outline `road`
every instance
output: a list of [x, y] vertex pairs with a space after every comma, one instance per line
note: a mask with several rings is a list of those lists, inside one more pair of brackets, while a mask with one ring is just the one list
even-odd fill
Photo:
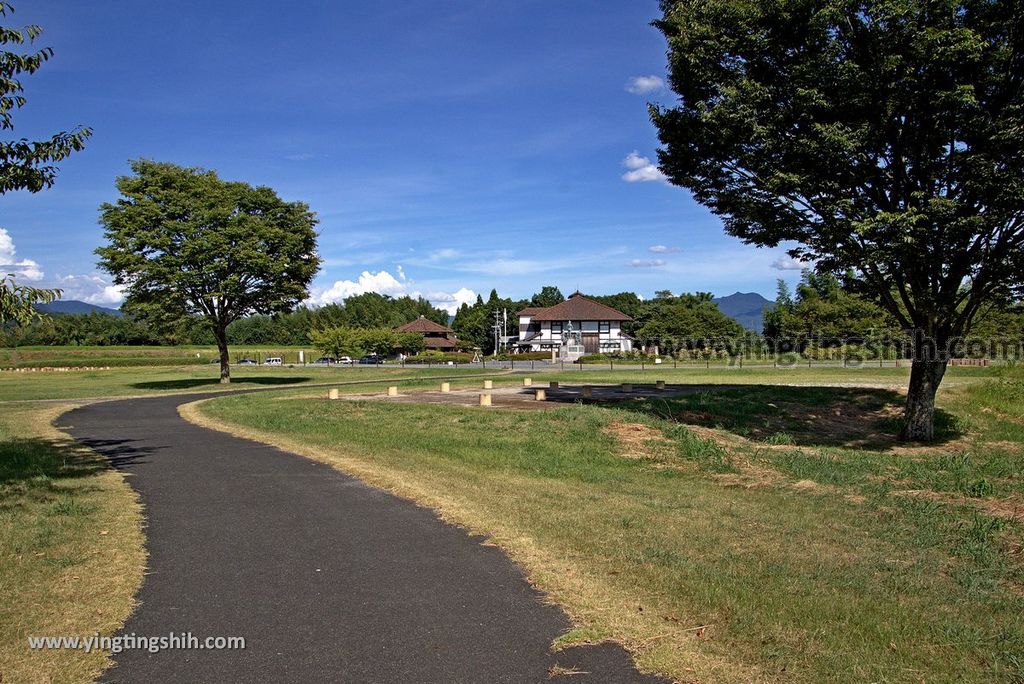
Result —
[[138, 597], [140, 604], [120, 634], [153, 637], [191, 632], [196, 638], [244, 636], [245, 649], [126, 650], [114, 657], [117, 664], [100, 679], [106, 682], [542, 682], [554, 671], [580, 673], [555, 677], [554, 681], [627, 683], [661, 681], [638, 673], [624, 649], [611, 643], [550, 652], [551, 640], [571, 627], [567, 617], [527, 583], [519, 569], [499, 550], [436, 518], [432, 513], [323, 465], [277, 449], [192, 425], [179, 418], [176, 407], [201, 395], [181, 395], [94, 403], [64, 414], [59, 423], [70, 435], [107, 457], [140, 495], [146, 519], [148, 570]]

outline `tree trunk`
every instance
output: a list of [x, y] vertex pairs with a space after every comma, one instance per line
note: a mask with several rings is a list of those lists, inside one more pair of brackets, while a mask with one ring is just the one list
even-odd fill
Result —
[[219, 352], [220, 364], [220, 384], [230, 384], [230, 370], [229, 355], [226, 334], [226, 329], [219, 328], [215, 330], [215, 336]]
[[945, 372], [947, 364], [947, 359], [919, 358], [913, 359], [905, 413], [905, 423], [901, 439], [909, 441], [929, 442], [934, 439], [935, 396]]

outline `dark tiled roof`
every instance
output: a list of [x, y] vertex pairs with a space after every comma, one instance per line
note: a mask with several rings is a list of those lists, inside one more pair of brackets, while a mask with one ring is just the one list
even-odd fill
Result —
[[587, 298], [579, 293], [575, 293], [566, 300], [554, 306], [542, 309], [531, 318], [535, 321], [585, 321], [631, 321], [631, 317], [613, 308]]
[[521, 317], [526, 316], [533, 316], [540, 312], [546, 309], [542, 307], [528, 307], [518, 312], [517, 316]]
[[454, 332], [446, 326], [441, 325], [422, 316], [419, 318], [395, 329], [397, 332], [410, 333], [445, 333], [450, 334]]
[[450, 338], [440, 337], [425, 337], [424, 344], [425, 348], [430, 349], [453, 349], [457, 347], [458, 342]]

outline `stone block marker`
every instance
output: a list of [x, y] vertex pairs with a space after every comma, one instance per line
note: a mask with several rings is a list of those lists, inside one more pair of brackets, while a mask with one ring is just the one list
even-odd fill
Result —
[[546, 401], [546, 393], [544, 388], [538, 388], [535, 392], [535, 401]]
[[630, 383], [623, 383], [621, 386], [621, 391], [624, 393], [632, 393], [633, 391], [633, 385]]
[[586, 385], [582, 387], [582, 396], [585, 398], [591, 398], [593, 395], [593, 389], [590, 385]]
[[486, 389], [492, 389], [493, 387], [493, 381], [491, 380], [484, 380], [483, 383], [483, 388]]
[[336, 400], [339, 399], [339, 390], [337, 389], [330, 389], [328, 395], [328, 399], [332, 400]]
[[523, 378], [523, 385], [524, 387], [528, 387], [532, 385], [532, 379], [528, 377], [527, 378]]
[[664, 390], [666, 388], [666, 384], [664, 380], [658, 380], [656, 383], [656, 389], [660, 390]]
[[398, 395], [398, 387], [396, 386], [389, 386], [387, 391], [387, 395], [390, 397], [397, 397]]
[[479, 406], [492, 406], [492, 395], [489, 393], [481, 393], [479, 396]]
[[549, 384], [549, 389], [559, 389], [559, 382], [557, 381], [550, 381]]
[[450, 384], [449, 382], [442, 382], [440, 386], [440, 391], [443, 393], [448, 393], [451, 391]]

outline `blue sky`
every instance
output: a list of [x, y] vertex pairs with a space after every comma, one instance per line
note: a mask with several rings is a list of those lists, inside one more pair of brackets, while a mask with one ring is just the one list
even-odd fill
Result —
[[659, 86], [665, 70], [664, 39], [648, 23], [657, 15], [657, 2], [530, 1], [350, 2], [181, 1], [177, 2], [16, 0], [12, 24], [38, 23], [46, 31], [38, 44], [52, 46], [57, 54], [41, 71], [25, 80], [28, 105], [15, 114], [15, 135], [33, 138], [84, 123], [96, 131], [86, 150], [64, 162], [55, 188], [35, 195], [23, 192], [0, 195], [0, 266], [67, 291], [66, 297], [116, 305], [119, 294], [96, 268], [93, 250], [103, 242], [96, 208], [116, 198], [114, 178], [127, 172], [128, 159], [145, 157], [218, 170], [224, 178], [273, 187], [286, 199], [306, 201], [319, 214], [320, 250], [326, 263], [314, 284], [312, 300], [321, 303], [370, 289], [390, 294], [419, 293], [446, 307], [494, 287], [504, 296], [525, 297], [547, 284], [599, 294], [631, 290], [650, 297], [656, 290], [774, 293], [776, 278], [795, 281], [799, 273], [781, 250], [755, 250], [724, 234], [719, 220], [693, 201], [686, 190], [667, 185], [652, 165], [658, 140], [646, 112], [646, 102], [672, 103], [673, 95]]

